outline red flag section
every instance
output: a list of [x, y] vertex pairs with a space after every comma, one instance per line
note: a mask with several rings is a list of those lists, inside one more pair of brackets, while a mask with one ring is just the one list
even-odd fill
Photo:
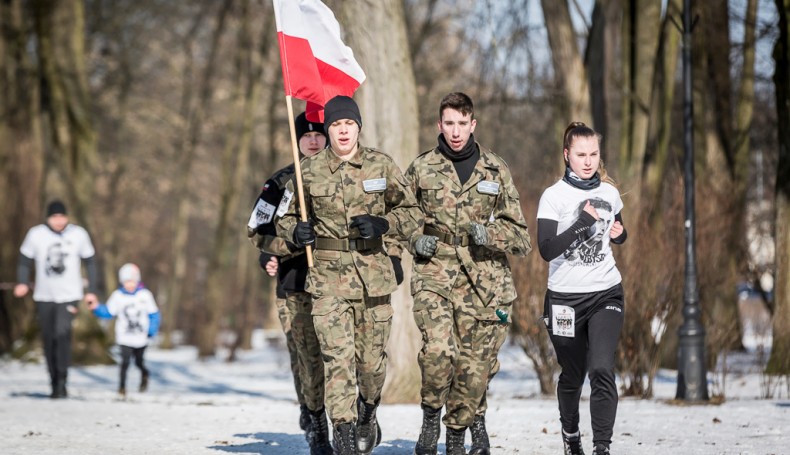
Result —
[[341, 41], [339, 25], [331, 10], [319, 0], [273, 0], [277, 27], [285, 91], [286, 95], [307, 101], [307, 118], [312, 121], [323, 121], [323, 107], [328, 100], [338, 95], [352, 96], [355, 91], [365, 79], [365, 74], [354, 58], [352, 50]]

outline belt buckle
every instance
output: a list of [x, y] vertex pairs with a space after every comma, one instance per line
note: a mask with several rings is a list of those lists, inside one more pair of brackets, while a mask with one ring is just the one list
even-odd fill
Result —
[[357, 239], [349, 239], [349, 251], [358, 251], [357, 244]]
[[452, 238], [453, 242], [453, 246], [457, 247], [459, 246], [463, 246], [463, 237], [459, 236], [453, 236]]

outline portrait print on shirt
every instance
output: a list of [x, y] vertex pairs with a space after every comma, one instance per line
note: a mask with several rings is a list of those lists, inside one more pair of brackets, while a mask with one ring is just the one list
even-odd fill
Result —
[[[610, 203], [600, 198], [593, 198], [588, 201], [598, 212], [599, 218], [592, 226], [585, 231], [579, 234], [577, 238], [564, 253], [564, 258], [574, 264], [571, 265], [593, 265], [603, 261], [606, 256], [602, 251], [604, 246], [603, 242], [614, 219], [613, 209]], [[575, 216], [578, 217], [583, 210], [588, 200], [584, 200], [579, 205], [575, 211]]]
[[130, 334], [147, 333], [147, 328], [142, 325], [143, 318], [148, 318], [148, 314], [144, 310], [145, 302], [141, 301], [140, 303], [127, 305], [124, 307], [123, 312], [127, 323], [125, 328], [126, 332]]
[[62, 275], [66, 269], [66, 258], [68, 253], [60, 242], [58, 242], [50, 245], [47, 251], [46, 262], [46, 274], [49, 276], [58, 275]]

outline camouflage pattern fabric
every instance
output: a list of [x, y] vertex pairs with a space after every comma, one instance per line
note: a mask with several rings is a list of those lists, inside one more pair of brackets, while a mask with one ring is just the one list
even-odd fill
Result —
[[376, 403], [381, 395], [386, 373], [387, 359], [385, 348], [389, 339], [393, 309], [390, 303], [390, 296], [368, 297], [361, 299], [347, 299], [342, 297], [325, 296], [313, 299], [313, 320], [320, 345], [324, 364], [326, 394], [325, 405], [330, 419], [335, 427], [340, 424], [357, 421], [357, 394], [362, 395], [369, 404]]
[[[305, 290], [315, 297], [328, 296], [340, 296], [352, 299], [362, 299], [363, 295], [372, 296], [390, 295], [397, 287], [393, 269], [388, 255], [401, 256], [402, 247], [398, 242], [405, 242], [420, 225], [420, 215], [415, 199], [398, 167], [389, 156], [377, 150], [361, 147], [349, 161], [344, 161], [328, 148], [311, 157], [304, 158], [301, 163], [306, 208], [318, 238], [345, 239], [356, 238], [348, 227], [352, 217], [365, 214], [387, 218], [390, 228], [385, 237], [385, 249], [366, 251], [342, 251], [315, 250], [314, 265], [308, 272]], [[277, 236], [287, 241], [292, 239], [294, 227], [299, 219], [298, 204], [292, 201], [286, 214], [278, 220]], [[289, 191], [294, 191], [294, 182], [290, 181], [287, 187]]]
[[295, 346], [296, 356], [298, 360], [297, 368], [302, 396], [300, 403], [304, 403], [312, 411], [318, 411], [324, 407], [324, 364], [321, 357], [321, 352], [312, 317], [312, 297], [306, 292], [289, 293], [286, 299], [287, 311], [292, 316], [291, 327], [291, 337]]
[[[484, 414], [486, 407], [485, 394], [488, 383], [500, 368], [496, 356], [507, 334], [507, 325], [499, 322], [496, 309], [508, 311], [517, 296], [507, 255], [525, 256], [531, 249], [531, 241], [519, 201], [519, 196], [506, 163], [498, 156], [480, 145], [480, 157], [468, 181], [462, 185], [452, 163], [436, 148], [417, 157], [405, 173], [423, 214], [425, 225], [457, 237], [468, 236], [471, 223], [479, 223], [485, 226], [489, 241], [487, 245], [456, 246], [439, 241], [435, 254], [429, 259], [415, 255], [410, 290], [414, 298], [414, 318], [422, 333], [424, 345], [418, 357], [423, 376], [422, 403], [435, 408], [446, 405], [445, 424], [448, 428], [460, 429], [471, 426], [475, 413]], [[410, 236], [409, 251], [415, 254], [414, 244], [423, 232], [419, 231]]]
[[277, 298], [276, 301], [277, 312], [285, 335], [287, 349], [289, 354], [290, 366], [292, 373], [298, 401], [300, 405], [305, 405], [305, 399], [302, 388], [301, 377], [299, 370], [298, 355], [297, 350], [292, 331], [292, 314], [288, 309], [286, 303], [286, 299]]
[[[360, 146], [356, 154], [347, 161], [342, 160], [329, 148], [301, 161], [306, 208], [317, 237], [332, 239], [354, 239], [359, 233], [349, 229], [353, 217], [365, 214], [387, 218], [390, 227], [384, 238], [384, 244], [379, 250], [351, 251], [314, 250], [314, 266], [307, 272], [306, 289], [313, 297], [312, 306], [313, 323], [320, 344], [325, 374], [325, 407], [334, 426], [357, 419], [355, 402], [359, 393], [372, 405], [380, 396], [386, 372], [386, 356], [384, 349], [389, 338], [392, 314], [390, 295], [397, 287], [394, 271], [389, 256], [401, 256], [402, 246], [420, 225], [421, 216], [414, 196], [400, 170], [389, 156], [376, 150]], [[283, 217], [278, 220], [277, 236], [285, 240], [290, 240], [299, 217], [298, 204], [292, 201]], [[288, 190], [294, 191], [294, 181], [288, 183]]]

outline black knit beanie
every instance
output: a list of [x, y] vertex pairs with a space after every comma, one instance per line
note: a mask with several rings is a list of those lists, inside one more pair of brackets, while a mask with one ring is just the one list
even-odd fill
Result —
[[295, 129], [297, 142], [303, 135], [309, 132], [318, 132], [325, 136], [324, 128], [324, 124], [317, 122], [311, 122], [306, 118], [306, 114], [304, 111], [295, 118]]
[[359, 108], [355, 101], [351, 98], [346, 96], [336, 96], [327, 102], [324, 108], [324, 126], [327, 131], [330, 125], [334, 122], [343, 119], [350, 119], [355, 121], [361, 130], [362, 125]]
[[48, 204], [46, 212], [46, 216], [49, 217], [53, 215], [58, 214], [66, 215], [67, 213], [65, 205], [62, 201], [58, 200], [54, 200]]

